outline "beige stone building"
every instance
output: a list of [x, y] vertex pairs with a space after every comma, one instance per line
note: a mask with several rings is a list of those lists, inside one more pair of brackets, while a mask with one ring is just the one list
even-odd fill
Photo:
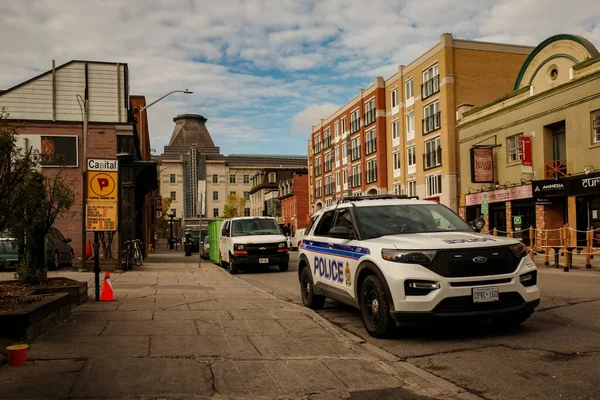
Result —
[[206, 126], [207, 119], [200, 115], [192, 114], [184, 114], [174, 118], [175, 126], [172, 136], [162, 155], [155, 157], [159, 162], [159, 170], [160, 192], [163, 198], [172, 198], [171, 208], [176, 216], [176, 232], [180, 234], [182, 228], [202, 225], [202, 230], [206, 229], [209, 221], [216, 217], [222, 217], [228, 194], [236, 194], [244, 197], [247, 201], [245, 214], [251, 215], [250, 194], [253, 187], [252, 179], [258, 172], [267, 168], [307, 168], [307, 156], [292, 156], [236, 154], [226, 156], [221, 154], [219, 148], [214, 143]]
[[439, 43], [406, 66], [399, 66], [397, 73], [385, 80], [387, 151], [387, 186], [390, 193], [411, 195], [439, 201], [457, 211], [459, 198], [458, 183], [459, 161], [465, 155], [458, 152], [455, 109], [458, 105], [466, 103], [482, 105], [510, 90], [514, 82], [514, 78], [528, 54], [532, 51], [533, 47], [455, 39], [451, 34], [443, 34]]
[[[546, 39], [534, 49], [513, 78], [513, 90], [488, 104], [472, 109], [470, 105], [459, 106], [460, 171], [461, 213], [468, 221], [480, 216], [486, 197], [489, 210], [484, 216], [490, 230], [495, 229], [501, 233], [525, 230], [522, 234], [527, 242], [529, 226], [542, 230], [550, 230], [550, 244], [558, 244], [559, 231], [553, 230], [567, 224], [570, 229], [571, 246], [585, 245], [585, 233], [581, 232], [589, 227], [600, 228], [600, 53], [588, 40], [574, 35], [557, 35]], [[485, 162], [475, 158], [472, 164], [469, 155], [473, 148], [480, 151]], [[478, 183], [482, 175], [487, 182]], [[599, 231], [595, 236], [600, 239]]]

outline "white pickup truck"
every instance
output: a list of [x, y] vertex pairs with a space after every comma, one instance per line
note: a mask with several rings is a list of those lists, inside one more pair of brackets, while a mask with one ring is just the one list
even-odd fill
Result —
[[224, 220], [219, 237], [219, 245], [220, 265], [227, 268], [232, 275], [238, 273], [240, 268], [258, 265], [277, 265], [280, 271], [287, 271], [289, 263], [288, 243], [275, 219], [271, 217], [238, 217]]

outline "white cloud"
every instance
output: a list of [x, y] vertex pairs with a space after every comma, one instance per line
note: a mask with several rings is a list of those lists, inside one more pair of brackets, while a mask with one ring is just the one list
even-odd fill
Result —
[[328, 103], [324, 104], [310, 105], [300, 112], [295, 115], [292, 119], [292, 132], [298, 134], [302, 134], [306, 136], [310, 136], [312, 124], [313, 126], [320, 122], [320, 119], [324, 119], [339, 109], [339, 105]]

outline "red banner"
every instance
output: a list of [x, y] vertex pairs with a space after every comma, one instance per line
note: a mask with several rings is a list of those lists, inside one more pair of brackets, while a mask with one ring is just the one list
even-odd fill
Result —
[[532, 141], [530, 136], [526, 136], [522, 135], [521, 138], [522, 161], [522, 166], [525, 171], [525, 169], [532, 170]]

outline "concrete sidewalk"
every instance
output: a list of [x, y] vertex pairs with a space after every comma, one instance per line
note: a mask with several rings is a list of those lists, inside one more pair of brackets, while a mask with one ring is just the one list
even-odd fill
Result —
[[[146, 265], [132, 272], [113, 274], [113, 283], [118, 301], [109, 303], [90, 302], [74, 309], [72, 315], [46, 332], [31, 345], [26, 367], [3, 366], [0, 370], [0, 399], [78, 399], [101, 398], [116, 399], [269, 398], [334, 399], [338, 398], [367, 399], [476, 398], [461, 389], [343, 332], [310, 310], [281, 300], [231, 275], [213, 264], [204, 262], [199, 266], [197, 258], [186, 258], [174, 252], [153, 254]], [[62, 272], [68, 276], [77, 273]]]

